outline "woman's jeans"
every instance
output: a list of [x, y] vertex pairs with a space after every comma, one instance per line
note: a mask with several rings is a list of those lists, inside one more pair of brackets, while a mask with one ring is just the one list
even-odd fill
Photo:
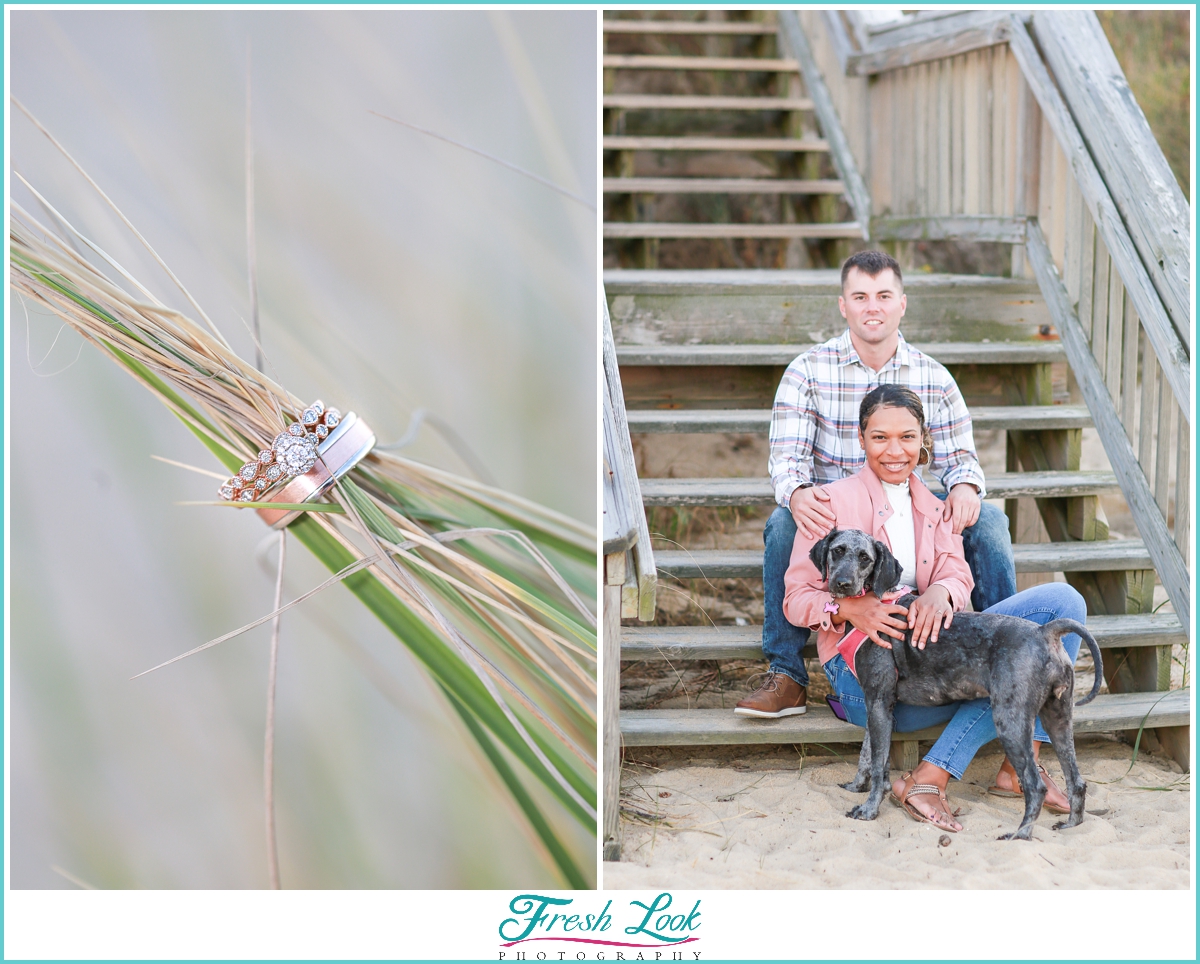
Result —
[[[989, 698], [980, 698], [938, 706], [919, 706], [897, 703], [893, 714], [895, 732], [911, 732], [950, 721], [924, 759], [960, 779], [978, 750], [997, 736]], [[1017, 616], [1043, 625], [1057, 618], [1070, 618], [1084, 624], [1086, 617], [1086, 606], [1080, 593], [1066, 583], [1047, 583], [1019, 593], [989, 608], [987, 612]], [[825, 672], [850, 721], [865, 729], [867, 716], [863, 691], [842, 656], [838, 655], [824, 664]], [[1076, 633], [1062, 636], [1063, 648], [1074, 662], [1082, 640]], [[1032, 739], [1041, 742], [1051, 742], [1038, 718]]]
[[[808, 686], [808, 676], [801, 653], [809, 638], [809, 629], [793, 626], [783, 615], [784, 577], [791, 559], [797, 528], [789, 509], [777, 507], [769, 519], [764, 530], [764, 616], [762, 646], [772, 672], [786, 675], [802, 686]], [[981, 612], [1016, 593], [1015, 571], [1007, 517], [999, 508], [984, 502], [977, 522], [963, 531], [965, 558], [975, 582], [971, 597], [973, 610]]]

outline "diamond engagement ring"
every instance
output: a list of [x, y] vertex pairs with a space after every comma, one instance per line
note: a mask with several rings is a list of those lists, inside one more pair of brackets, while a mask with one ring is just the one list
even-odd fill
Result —
[[[248, 462], [218, 490], [224, 500], [246, 502], [273, 502], [296, 504], [315, 500], [370, 452], [377, 439], [369, 427], [352, 412], [342, 416], [337, 409], [327, 408], [318, 400], [304, 410], [299, 421], [293, 423], [273, 440], [271, 448], [259, 452], [256, 461]], [[299, 510], [268, 509], [264, 507], [256, 510], [266, 523], [274, 528], [282, 528], [299, 516]]]

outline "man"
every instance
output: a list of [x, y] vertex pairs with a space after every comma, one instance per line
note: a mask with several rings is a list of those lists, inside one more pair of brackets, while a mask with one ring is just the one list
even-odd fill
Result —
[[786, 370], [775, 399], [770, 434], [769, 468], [778, 505], [765, 526], [763, 649], [771, 668], [763, 685], [734, 708], [737, 715], [774, 718], [806, 712], [808, 677], [802, 655], [810, 630], [790, 625], [783, 616], [784, 578], [798, 527], [813, 538], [826, 534], [836, 523], [822, 484], [854, 474], [865, 461], [858, 438], [858, 407], [867, 393], [881, 383], [897, 383], [913, 389], [921, 399], [934, 442], [928, 470], [944, 483], [945, 516], [964, 539], [965, 556], [976, 583], [970, 599], [977, 612], [1017, 593], [1007, 518], [998, 508], [983, 504], [985, 481], [974, 447], [970, 416], [957, 385], [943, 366], [905, 342], [898, 329], [907, 307], [899, 264], [887, 254], [868, 250], [850, 257], [843, 266], [838, 306], [848, 325], [843, 334], [798, 356]]

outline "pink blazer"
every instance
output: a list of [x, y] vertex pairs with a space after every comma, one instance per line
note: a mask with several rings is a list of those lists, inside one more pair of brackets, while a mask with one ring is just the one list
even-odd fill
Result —
[[[914, 474], [909, 481], [914, 521], [918, 593], [923, 593], [930, 585], [939, 584], [948, 590], [954, 611], [966, 608], [974, 582], [965, 560], [962, 536], [953, 534], [951, 522], [942, 520], [943, 505]], [[809, 558], [809, 552], [817, 540], [797, 532], [789, 567], [785, 576], [784, 614], [791, 624], [816, 630], [818, 654], [822, 664], [833, 658], [846, 624], [834, 627], [823, 607], [833, 599], [825, 587], [824, 575], [818, 571]], [[861, 529], [891, 547], [884, 525], [892, 514], [879, 479], [867, 465], [858, 473], [825, 486], [839, 529]]]

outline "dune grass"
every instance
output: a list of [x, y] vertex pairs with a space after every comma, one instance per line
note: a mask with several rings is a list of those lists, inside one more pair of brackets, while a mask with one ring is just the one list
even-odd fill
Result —
[[[542, 784], [560, 808], [594, 836], [596, 824], [596, 534], [592, 528], [516, 496], [390, 453], [375, 451], [343, 478], [322, 503], [300, 516], [287, 530], [336, 575], [327, 584], [343, 583], [413, 653], [461, 719], [536, 834], [566, 885], [578, 888], [593, 884], [593, 855], [572, 853], [554, 831], [554, 814], [543, 811], [525, 784], [531, 779]], [[57, 314], [86, 340], [110, 356], [159, 398], [232, 474], [302, 413], [304, 402], [235, 354], [214, 323], [94, 181], [87, 179], [178, 286], [200, 321], [167, 305], [74, 227], [18, 173], [52, 218], [49, 225], [13, 202], [10, 228], [11, 286], [24, 298]], [[287, 603], [265, 617], [181, 656], [189, 656], [273, 618]]]

